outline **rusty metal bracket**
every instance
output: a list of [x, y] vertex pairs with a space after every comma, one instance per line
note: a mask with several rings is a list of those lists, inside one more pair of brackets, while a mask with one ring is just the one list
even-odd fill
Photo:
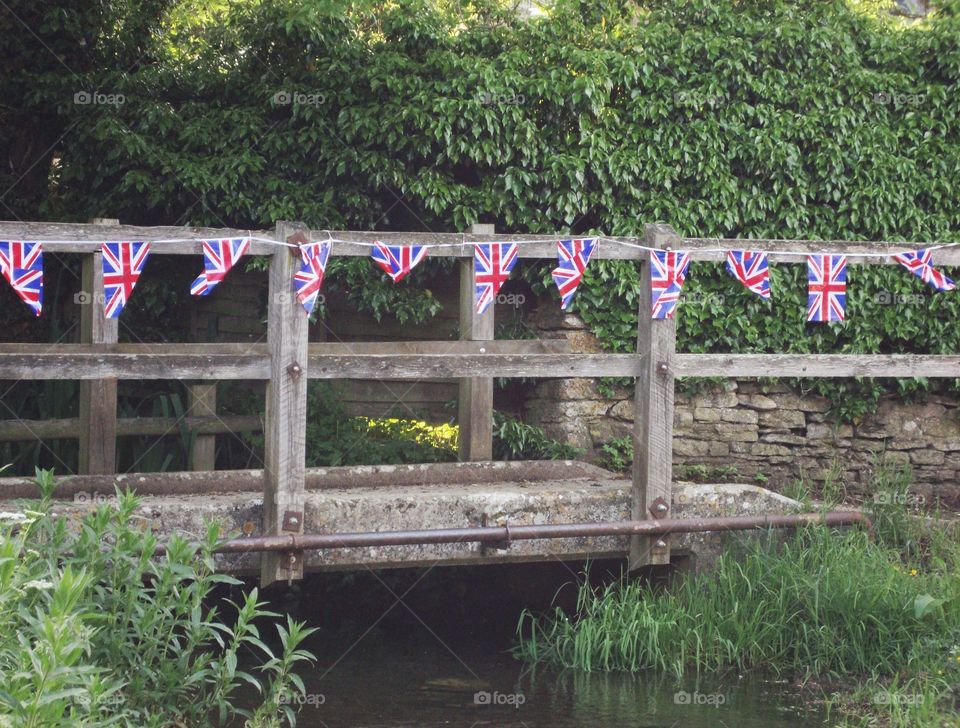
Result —
[[661, 496], [655, 499], [650, 505], [649, 510], [654, 519], [659, 519], [666, 517], [669, 511], [669, 505], [665, 499]]
[[291, 532], [298, 533], [302, 532], [303, 518], [303, 511], [298, 511], [288, 510], [284, 512], [281, 530], [285, 532]]

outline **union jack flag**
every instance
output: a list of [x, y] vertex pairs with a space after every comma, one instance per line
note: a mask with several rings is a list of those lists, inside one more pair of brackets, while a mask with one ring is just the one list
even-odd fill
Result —
[[43, 288], [42, 249], [41, 243], [17, 242], [1, 241], [0, 246], [0, 271], [5, 279], [10, 283], [19, 297], [39, 316], [42, 308]]
[[558, 288], [562, 301], [561, 308], [566, 311], [582, 279], [583, 274], [596, 245], [596, 239], [558, 240], [558, 267], [552, 271], [552, 277]]
[[518, 247], [516, 243], [489, 243], [475, 245], [475, 273], [476, 307], [477, 313], [483, 313], [494, 301], [502, 285], [509, 277], [511, 271], [517, 260], [517, 253]]
[[331, 250], [331, 246], [329, 242], [301, 244], [300, 249], [302, 261], [300, 268], [293, 278], [297, 297], [307, 313], [311, 313], [318, 299], [319, 292], [325, 275], [325, 271]]
[[726, 266], [728, 271], [749, 290], [764, 299], [771, 299], [771, 294], [767, 256], [765, 252], [735, 251], [727, 251], [727, 259]]
[[204, 257], [204, 270], [199, 277], [194, 280], [191, 286], [191, 295], [208, 296], [217, 284], [223, 280], [228, 272], [243, 255], [247, 253], [251, 240], [244, 238], [235, 239], [209, 240], [202, 241], [202, 245]]
[[394, 282], [398, 282], [404, 277], [427, 256], [428, 250], [427, 246], [388, 246], [375, 240], [372, 258], [391, 278]]
[[650, 251], [650, 277], [652, 296], [652, 319], [672, 319], [682, 288], [690, 261], [690, 254], [682, 251], [662, 251]]
[[103, 262], [103, 279], [105, 294], [105, 314], [107, 318], [117, 318], [131, 296], [149, 254], [149, 242], [106, 242], [102, 244]]
[[915, 252], [909, 252], [891, 256], [895, 260], [905, 267], [926, 283], [939, 291], [950, 291], [956, 288], [955, 282], [932, 266], [932, 251], [928, 249], [922, 249]]
[[808, 265], [808, 303], [807, 320], [813, 322], [843, 321], [845, 312], [846, 280], [846, 255], [809, 255], [807, 259]]

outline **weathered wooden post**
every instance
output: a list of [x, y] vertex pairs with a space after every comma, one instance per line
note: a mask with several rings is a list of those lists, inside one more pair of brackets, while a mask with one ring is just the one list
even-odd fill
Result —
[[[632, 519], [662, 519], [670, 516], [672, 505], [672, 440], [674, 397], [674, 363], [676, 328], [675, 319], [651, 319], [651, 288], [648, 257], [641, 265], [639, 303], [637, 354], [643, 358], [640, 375], [636, 379], [633, 443], [634, 449], [632, 507]], [[670, 564], [669, 536], [659, 536], [633, 536], [630, 543], [629, 566], [631, 570], [647, 565]], [[646, 246], [664, 249], [676, 249], [680, 237], [670, 226], [658, 224], [645, 226]]]
[[[187, 416], [194, 417], [215, 417], [217, 397], [216, 390], [216, 382], [195, 382], [188, 385], [188, 406]], [[197, 434], [193, 439], [190, 467], [194, 471], [211, 471], [215, 469], [216, 446], [216, 434]]]
[[[79, 473], [84, 474], [113, 474], [116, 468], [117, 402], [117, 378], [95, 380], [81, 380], [79, 387]], [[103, 282], [103, 266], [102, 253], [98, 251], [82, 256], [81, 290], [74, 299], [81, 305], [80, 320], [80, 340], [82, 344], [114, 344], [118, 342], [118, 320], [105, 318], [105, 294]], [[99, 225], [119, 225], [118, 219], [94, 218], [89, 223]]]
[[[459, 379], [458, 414], [459, 438], [459, 460], [464, 461], [483, 461], [492, 459], [493, 395], [493, 378], [470, 377]], [[476, 314], [475, 279], [475, 256], [471, 254], [469, 258], [460, 260], [460, 294], [459, 311], [461, 340], [486, 341], [494, 339], [494, 318], [495, 300], [483, 314]], [[474, 235], [494, 235], [495, 227], [491, 224], [475, 224], [470, 226], [468, 233]]]
[[[298, 248], [278, 248], [271, 258], [269, 273], [267, 332], [271, 369], [266, 391], [264, 442], [264, 481], [263, 534], [270, 535], [302, 533], [305, 497], [305, 438], [307, 389], [308, 317], [294, 295], [293, 276], [301, 261]], [[302, 553], [264, 553], [261, 562], [261, 585], [266, 586], [276, 581], [299, 579], [304, 575]], [[303, 224], [279, 222], [276, 227], [277, 239], [297, 244], [308, 243]]]

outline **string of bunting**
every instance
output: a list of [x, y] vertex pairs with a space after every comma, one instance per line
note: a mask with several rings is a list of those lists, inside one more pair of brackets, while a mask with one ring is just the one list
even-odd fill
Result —
[[[204, 261], [203, 270], [191, 285], [191, 295], [208, 296], [249, 249], [252, 241], [298, 248], [301, 260], [292, 282], [297, 299], [307, 313], [312, 313], [318, 299], [334, 243], [370, 247], [372, 261], [395, 282], [399, 282], [428, 256], [430, 249], [473, 246], [475, 269], [475, 301], [478, 314], [487, 310], [516, 265], [519, 245], [556, 241], [558, 266], [551, 272], [565, 311], [569, 308], [592, 256], [602, 242], [648, 251], [652, 319], [673, 319], [687, 277], [691, 251], [660, 249], [601, 236], [558, 240], [554, 237], [508, 241], [472, 242], [414, 245], [388, 245], [378, 241], [370, 243], [334, 239], [328, 235], [328, 239], [299, 245], [255, 236], [221, 239], [180, 238], [167, 240], [102, 242], [102, 252], [106, 318], [117, 318], [131, 296], [149, 256], [151, 246], [169, 243], [200, 242]], [[772, 300], [768, 255], [806, 258], [808, 287], [807, 320], [814, 323], [845, 320], [847, 254], [717, 248], [696, 247], [697, 252], [725, 253], [727, 271], [748, 290], [765, 300]], [[38, 317], [43, 309], [43, 243], [73, 243], [81, 241], [40, 241], [0, 241], [0, 274]], [[892, 259], [937, 291], [955, 291], [955, 282], [933, 266], [933, 250], [956, 246], [960, 243], [946, 243], [893, 253], [849, 252], [849, 256]], [[755, 244], [763, 241], [735, 240]]]

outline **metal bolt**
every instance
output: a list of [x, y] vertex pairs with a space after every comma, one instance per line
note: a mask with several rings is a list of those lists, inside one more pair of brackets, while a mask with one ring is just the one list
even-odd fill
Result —
[[658, 373], [663, 374], [667, 374], [669, 371], [668, 364], [665, 362], [658, 362], [657, 369]]
[[663, 503], [658, 503], [656, 506], [656, 510], [661, 513], [663, 513], [667, 511], [667, 506]]
[[295, 362], [290, 364], [287, 368], [287, 370], [291, 377], [295, 379], [299, 378], [302, 372], [302, 367], [297, 363]]

